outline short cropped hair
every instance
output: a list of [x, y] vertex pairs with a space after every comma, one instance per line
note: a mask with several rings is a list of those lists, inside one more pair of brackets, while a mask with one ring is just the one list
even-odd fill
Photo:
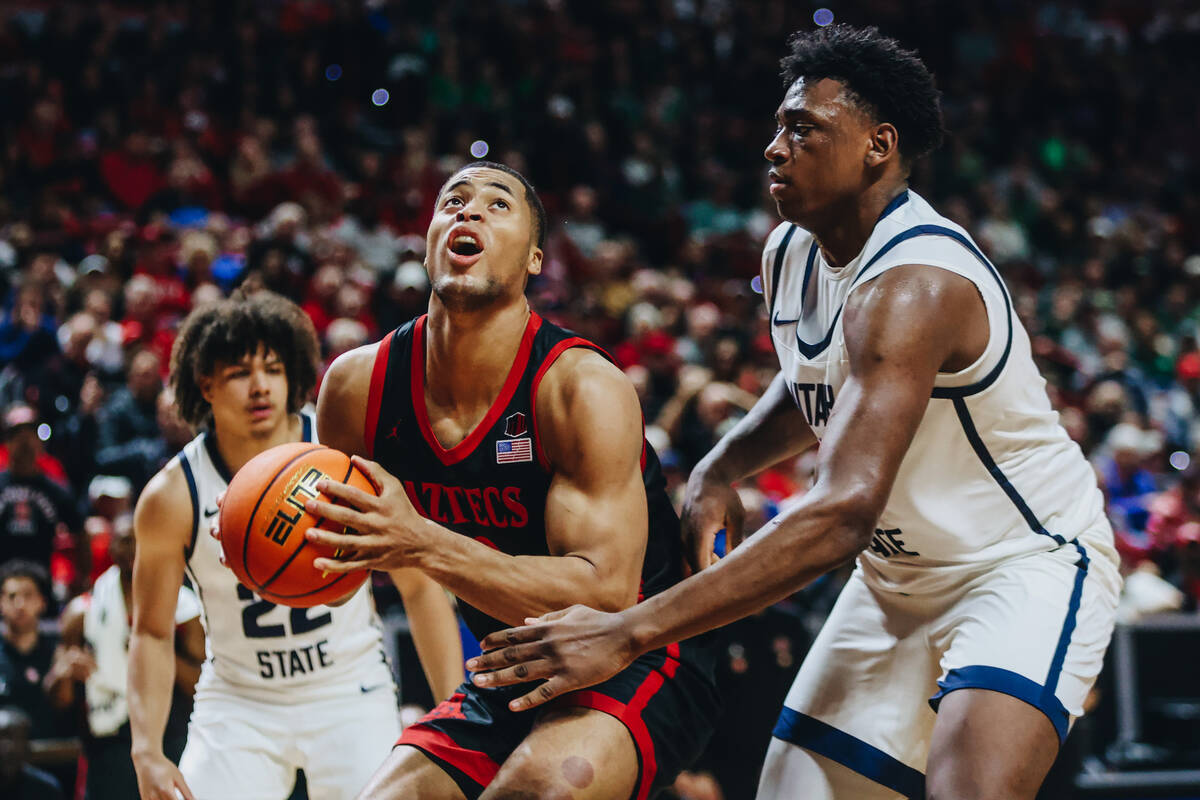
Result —
[[942, 142], [944, 131], [939, 96], [933, 77], [915, 51], [905, 50], [897, 40], [882, 35], [876, 27], [857, 28], [842, 24], [834, 24], [814, 30], [794, 33], [788, 40], [789, 52], [780, 62], [785, 86], [791, 86], [798, 78], [817, 79], [828, 78], [841, 82], [857, 105], [878, 121], [893, 124], [899, 133], [899, 149], [904, 160], [909, 163], [937, 148]]
[[260, 291], [247, 295], [238, 290], [228, 299], [195, 309], [182, 324], [172, 350], [169, 379], [181, 419], [195, 427], [211, 424], [211, 407], [201, 392], [200, 379], [212, 376], [218, 366], [236, 364], [262, 347], [278, 356], [285, 369], [288, 385], [287, 411], [293, 414], [304, 405], [316, 384], [319, 365], [320, 346], [312, 321], [304, 311], [291, 301], [272, 292]]
[[27, 578], [33, 582], [44, 600], [49, 607], [52, 599], [50, 575], [46, 567], [36, 562], [27, 559], [15, 558], [7, 561], [0, 565], [0, 590], [7, 581], [14, 578]]
[[536, 191], [528, 179], [518, 171], [507, 165], [501, 163], [489, 161], [474, 161], [463, 165], [448, 178], [445, 185], [449, 184], [458, 174], [468, 169], [477, 168], [486, 168], [501, 171], [517, 179], [524, 186], [526, 203], [536, 223], [536, 243], [539, 248], [544, 247], [548, 224], [545, 208]]

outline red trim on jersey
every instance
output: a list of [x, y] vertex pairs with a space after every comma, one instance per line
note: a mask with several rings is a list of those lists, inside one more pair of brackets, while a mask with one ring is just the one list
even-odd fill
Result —
[[367, 410], [365, 421], [364, 436], [366, 451], [369, 458], [374, 458], [373, 450], [390, 352], [391, 341], [394, 337], [394, 331], [386, 336], [380, 341], [372, 371], [370, 381]]
[[657, 764], [653, 740], [642, 716], [642, 712], [654, 694], [661, 689], [667, 678], [673, 678], [678, 667], [679, 647], [677, 643], [668, 646], [663, 665], [651, 671], [626, 705], [607, 695], [591, 690], [576, 691], [561, 698], [559, 705], [590, 708], [601, 711], [615, 717], [624, 724], [631, 734], [640, 758], [640, 774], [634, 797], [638, 800], [647, 800], [657, 770]]
[[481, 786], [487, 788], [499, 770], [500, 765], [484, 752], [465, 748], [458, 744], [447, 734], [439, 730], [417, 723], [405, 729], [395, 744], [414, 746], [433, 755], [457, 768]]
[[548, 370], [562, 353], [569, 349], [582, 346], [600, 353], [611, 361], [612, 357], [593, 343], [581, 337], [572, 337], [561, 341], [554, 345], [543, 360], [531, 384], [531, 428], [533, 432], [537, 457], [544, 470], [550, 471], [549, 462], [542, 447], [541, 438], [538, 433], [537, 418], [537, 392], [543, 378]]
[[483, 419], [478, 423], [468, 436], [452, 448], [447, 449], [439, 442], [430, 425], [425, 397], [425, 327], [427, 315], [420, 316], [414, 327], [411, 377], [410, 381], [412, 401], [418, 426], [424, 438], [432, 451], [444, 465], [449, 466], [461, 461], [473, 452], [490, 431], [509, 404], [525, 372], [534, 338], [542, 323], [542, 319], [537, 313], [531, 313], [515, 358], [502, 388]]

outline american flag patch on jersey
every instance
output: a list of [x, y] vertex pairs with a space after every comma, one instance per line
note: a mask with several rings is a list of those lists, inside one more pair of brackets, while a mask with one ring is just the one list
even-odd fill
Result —
[[498, 464], [525, 462], [533, 461], [531, 438], [520, 438], [511, 440], [496, 441], [496, 460]]

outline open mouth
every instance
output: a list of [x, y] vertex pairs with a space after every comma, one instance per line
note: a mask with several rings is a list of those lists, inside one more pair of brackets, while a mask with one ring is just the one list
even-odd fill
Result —
[[479, 254], [483, 249], [477, 238], [469, 234], [459, 234], [451, 239], [449, 248], [453, 253], [463, 256], [470, 256]]

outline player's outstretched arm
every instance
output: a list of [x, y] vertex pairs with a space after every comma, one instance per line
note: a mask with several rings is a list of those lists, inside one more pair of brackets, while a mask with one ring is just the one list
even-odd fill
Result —
[[478, 685], [503, 685], [544, 677], [550, 680], [510, 704], [515, 709], [526, 708], [609, 677], [641, 653], [719, 627], [777, 602], [828, 570], [848, 560], [867, 546], [901, 463], [924, 414], [938, 370], [950, 362], [969, 364], [982, 352], [979, 335], [981, 327], [985, 344], [987, 325], [982, 301], [971, 282], [942, 270], [908, 266], [891, 270], [851, 295], [844, 313], [850, 368], [822, 442], [818, 483], [791, 511], [771, 521], [725, 559], [648, 600], [614, 615], [577, 607], [548, 616], [524, 628], [498, 632], [484, 641], [485, 654], [467, 664], [470, 670], [498, 670], [474, 676]]
[[185, 564], [185, 552], [191, 537], [191, 515], [179, 513], [192, 502], [181, 469], [173, 462], [152, 479], [139, 498], [134, 517], [136, 548], [133, 579], [133, 618], [129, 655], [128, 700], [132, 738], [132, 755], [142, 800], [176, 800], [176, 788], [188, 800], [195, 800], [177, 767], [164, 756], [162, 742], [171, 701], [176, 662], [174, 643], [175, 612]]
[[808, 449], [816, 443], [816, 437], [789, 395], [783, 375], [779, 373], [747, 415], [736, 424], [693, 469], [686, 488], [681, 517], [686, 565], [692, 573], [716, 562], [713, 547], [716, 533], [724, 527], [730, 551], [742, 541], [744, 513], [733, 483]]
[[436, 702], [448, 698], [464, 679], [462, 643], [456, 613], [447, 592], [437, 583], [417, 569], [399, 569], [390, 571], [390, 576], [400, 592], [410, 624], [414, 645]]
[[546, 533], [550, 556], [509, 556], [424, 518], [415, 511], [399, 481], [373, 462], [356, 461], [380, 491], [378, 498], [345, 485], [322, 481], [316, 488], [344, 504], [309, 501], [307, 511], [359, 532], [349, 536], [311, 528], [307, 538], [331, 547], [357, 550], [356, 560], [317, 559], [316, 568], [337, 571], [417, 566], [466, 602], [509, 624], [575, 603], [616, 611], [635, 602], [649, 516], [639, 465], [643, 444], [640, 409], [632, 385], [618, 369], [592, 351], [569, 350], [545, 373], [536, 402], [539, 435], [554, 473], [546, 504]]

